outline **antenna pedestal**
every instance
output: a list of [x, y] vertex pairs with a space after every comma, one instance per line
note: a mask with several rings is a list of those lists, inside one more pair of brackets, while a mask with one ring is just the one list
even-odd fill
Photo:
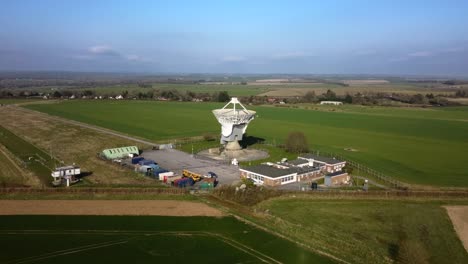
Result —
[[239, 143], [238, 141], [230, 141], [232, 142], [228, 142], [225, 147], [225, 151], [232, 151], [241, 150], [242, 148]]

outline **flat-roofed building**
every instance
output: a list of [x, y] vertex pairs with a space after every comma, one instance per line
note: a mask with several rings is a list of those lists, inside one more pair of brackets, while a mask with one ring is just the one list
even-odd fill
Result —
[[338, 171], [333, 173], [327, 174], [325, 175], [324, 182], [325, 186], [331, 187], [332, 186], [337, 186], [347, 184], [349, 183], [350, 178], [348, 174], [348, 173], [342, 171]]
[[346, 163], [346, 161], [344, 161], [333, 158], [321, 156], [309, 153], [305, 154], [301, 154], [298, 158], [298, 159], [305, 160], [308, 162], [313, 166], [320, 166], [324, 172], [330, 173], [334, 173], [335, 172], [340, 171], [345, 167]]

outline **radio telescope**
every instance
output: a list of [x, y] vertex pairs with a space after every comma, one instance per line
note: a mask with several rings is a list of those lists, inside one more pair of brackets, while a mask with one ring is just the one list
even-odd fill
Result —
[[[236, 97], [232, 97], [230, 101], [224, 107], [220, 109], [216, 109], [212, 111], [218, 121], [221, 125], [221, 136], [220, 143], [225, 145], [225, 150], [230, 151], [241, 150], [241, 146], [239, 145], [238, 141], [242, 140], [243, 134], [245, 133], [249, 123], [254, 119], [256, 112], [251, 110], [247, 110], [240, 102]], [[232, 109], [227, 107], [232, 104]]]

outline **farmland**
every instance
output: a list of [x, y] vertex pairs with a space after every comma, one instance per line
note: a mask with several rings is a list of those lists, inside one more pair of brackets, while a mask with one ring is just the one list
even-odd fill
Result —
[[19, 161], [15, 159], [11, 153], [4, 147], [0, 146], [0, 186], [21, 186], [25, 185], [34, 186], [39, 185], [39, 180], [29, 172], [20, 166]]
[[467, 263], [468, 255], [456, 234], [445, 210], [439, 202], [421, 201], [346, 200], [316, 200], [301, 197], [293, 199], [289, 198], [278, 198], [265, 201], [257, 206], [257, 211], [269, 210], [269, 214], [265, 218], [265, 225], [276, 223], [278, 232], [294, 236], [300, 241], [307, 244], [313, 248], [327, 252], [334, 252], [336, 257], [344, 259], [352, 263]]
[[[338, 154], [366, 165], [372, 168], [404, 181], [415, 184], [445, 186], [468, 186], [467, 174], [468, 158], [465, 154], [468, 144], [468, 107], [444, 108], [413, 108], [409, 109], [398, 108], [349, 106], [335, 108], [300, 105], [301, 108], [251, 107], [259, 114], [248, 129], [248, 134], [257, 137], [262, 138], [271, 143], [282, 143], [289, 132], [296, 130], [305, 132], [312, 149]], [[204, 133], [217, 133], [220, 128], [211, 113], [212, 109], [221, 107], [223, 103], [194, 103], [131, 101], [64, 101], [56, 104], [28, 105], [27, 108], [66, 118], [96, 125], [160, 142], [194, 136], [200, 136]], [[357, 150], [352, 152], [344, 150], [350, 148]]]
[[[133, 141], [110, 135], [98, 132], [88, 128], [83, 128], [57, 120], [37, 112], [26, 110], [22, 108], [9, 106], [0, 108], [0, 114], [2, 117], [2, 122], [1, 126], [9, 130], [3, 135], [9, 135], [9, 138], [0, 136], [1, 143], [9, 147], [13, 155], [23, 160], [26, 158], [28, 163], [36, 160], [29, 160], [30, 154], [34, 156], [38, 153], [45, 159], [50, 159], [54, 157], [55, 161], [47, 163], [47, 168], [43, 168], [39, 176], [48, 183], [51, 181], [50, 173], [52, 168], [61, 164], [68, 165], [74, 163], [80, 166], [83, 172], [93, 177], [85, 177], [80, 185], [82, 186], [88, 184], [105, 186], [112, 185], [134, 185], [143, 184], [148, 185], [155, 182], [149, 179], [133, 172], [102, 160], [95, 155], [107, 147], [120, 146], [136, 145]], [[21, 151], [23, 144], [29, 145], [31, 149], [24, 153]], [[18, 182], [14, 175], [21, 176], [13, 173], [8, 179], [11, 182]], [[140, 147], [145, 147], [144, 144], [135, 143]], [[28, 166], [27, 169], [31, 170], [34, 167]], [[17, 144], [17, 142], [22, 142], [22, 144]], [[11, 132], [15, 132], [13, 136]]]
[[275, 263], [332, 263], [327, 258], [316, 255], [290, 242], [240, 222], [232, 217], [215, 218], [211, 217], [172, 217], [150, 216], [1, 216], [0, 221], [0, 245], [4, 250], [0, 257], [1, 263], [21, 263], [25, 262], [46, 263], [79, 263], [103, 261], [114, 263], [126, 263], [130, 262], [141, 263], [187, 263], [220, 263], [228, 256], [231, 263], [258, 262]]
[[[0, 143], [5, 146], [6, 149], [14, 154], [27, 168], [35, 173], [40, 179], [43, 184], [47, 185], [49, 180], [51, 168], [58, 162], [56, 160], [40, 149], [32, 145], [26, 141], [20, 138], [11, 132], [0, 126]], [[14, 176], [14, 173], [9, 175]]]

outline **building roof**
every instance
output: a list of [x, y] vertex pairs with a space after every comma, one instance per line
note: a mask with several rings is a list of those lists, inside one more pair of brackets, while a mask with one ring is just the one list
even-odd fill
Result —
[[320, 169], [319, 167], [306, 166], [302, 167], [294, 167], [290, 169], [293, 170], [299, 175], [305, 173], [316, 171], [320, 171]]
[[58, 167], [55, 168], [55, 171], [61, 170], [76, 169], [80, 168], [79, 166], [71, 165], [68, 166]]
[[336, 172], [327, 174], [326, 176], [332, 177], [342, 175], [347, 173], [344, 171], [338, 171]]
[[258, 165], [256, 165], [243, 168], [241, 169], [243, 170], [254, 173], [269, 177], [270, 178], [276, 178], [292, 174], [294, 174], [296, 171], [292, 169], [280, 169], [275, 167], [262, 164]]
[[314, 154], [308, 153], [304, 154], [302, 154], [297, 158], [302, 159], [300, 158], [307, 159], [313, 159], [318, 162], [323, 162], [329, 164], [336, 164], [344, 162], [344, 161], [333, 158], [328, 157], [320, 156]]
[[294, 160], [289, 161], [286, 163], [293, 165], [297, 165], [295, 166], [299, 165], [306, 164], [309, 162], [307, 160], [303, 159], [296, 159]]
[[136, 146], [128, 146], [124, 147], [108, 149], [104, 149], [102, 152], [102, 153], [106, 158], [110, 159], [121, 158], [127, 156], [129, 155], [127, 154], [138, 154], [139, 152], [138, 147]]

